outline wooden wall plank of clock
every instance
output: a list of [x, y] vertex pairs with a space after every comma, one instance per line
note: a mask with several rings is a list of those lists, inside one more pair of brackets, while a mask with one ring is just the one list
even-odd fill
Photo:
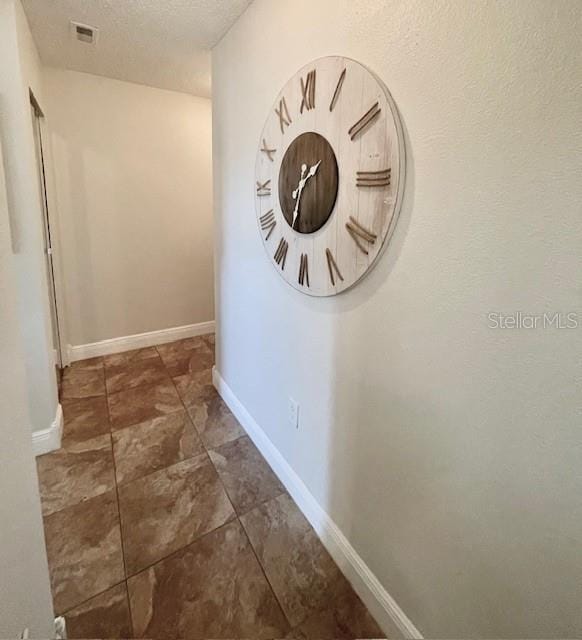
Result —
[[338, 78], [344, 65], [346, 69], [346, 74], [341, 91], [341, 100], [337, 101], [332, 116], [340, 122], [342, 129], [340, 139], [342, 173], [341, 216], [338, 220], [335, 246], [330, 242], [328, 246], [343, 277], [343, 281], [335, 279], [335, 286], [329, 289], [340, 291], [358, 279], [367, 262], [367, 256], [360, 251], [345, 226], [349, 215], [359, 216], [361, 209], [360, 191], [355, 186], [354, 176], [364, 162], [363, 157], [365, 150], [363, 146], [364, 137], [360, 137], [353, 142], [347, 134], [349, 130], [376, 101], [366, 88], [361, 67], [351, 61], [347, 61], [339, 70], [334, 78]]
[[391, 164], [386, 152], [387, 137], [386, 122], [389, 111], [384, 93], [374, 80], [365, 78], [365, 93], [368, 103], [377, 101], [381, 107], [380, 112], [373, 120], [373, 127], [369, 129], [370, 123], [359, 135], [360, 143], [365, 152], [362, 156], [362, 162], [358, 170], [365, 173], [356, 174], [356, 188], [359, 192], [360, 208], [358, 215], [353, 215], [360, 228], [374, 236], [374, 242], [367, 241], [359, 235], [360, 241], [367, 249], [369, 254], [365, 255], [358, 251], [358, 260], [364, 271], [368, 269], [378, 255], [382, 247], [383, 230], [387, 207], [385, 203], [390, 193]]
[[[321, 109], [317, 109], [318, 100], [324, 83], [326, 79], [326, 74], [320, 67], [320, 61], [317, 62], [301, 72], [300, 76], [304, 78], [304, 84], [306, 102], [301, 117], [296, 120], [297, 129], [296, 134], [311, 132], [318, 132], [327, 138], [322, 130]], [[302, 291], [312, 293], [318, 285], [317, 266], [314, 261], [314, 246], [317, 242], [315, 238], [316, 234], [308, 234], [300, 235], [294, 234], [294, 238], [290, 246], [290, 253], [288, 258], [297, 269], [293, 284]], [[303, 93], [300, 80], [293, 83], [296, 93], [297, 105], [298, 109], [303, 100]], [[327, 172], [319, 171], [317, 175], [319, 182], [327, 180]], [[297, 281], [297, 274], [301, 267], [303, 254], [303, 265], [302, 284]], [[303, 202], [308, 202], [308, 198]]]
[[[328, 109], [329, 101], [336, 86], [338, 79], [346, 65], [342, 57], [332, 57], [317, 62], [316, 108], [308, 112], [304, 111], [301, 117], [301, 124], [306, 130], [316, 132], [323, 136], [331, 145], [336, 156], [337, 162], [341, 164], [342, 152], [342, 140], [345, 136], [345, 130], [341, 124], [341, 110], [338, 106], [332, 115]], [[331, 285], [328, 274], [328, 269], [325, 248], [330, 245], [335, 252], [337, 233], [337, 220], [339, 208], [339, 201], [337, 201], [331, 217], [321, 231], [300, 241], [300, 251], [292, 264], [300, 264], [301, 258], [300, 253], [306, 253], [310, 289], [298, 287], [302, 290], [317, 295], [327, 295], [335, 293], [337, 289]], [[338, 171], [341, 172], [341, 167], [338, 163]], [[321, 100], [325, 101], [323, 105], [319, 104]], [[346, 149], [349, 142], [348, 138]]]

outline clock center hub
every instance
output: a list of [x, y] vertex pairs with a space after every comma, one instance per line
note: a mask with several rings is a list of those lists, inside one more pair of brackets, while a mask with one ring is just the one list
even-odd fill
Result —
[[281, 164], [278, 183], [279, 201], [283, 215], [288, 224], [296, 231], [303, 234], [313, 233], [323, 227], [332, 214], [337, 197], [339, 179], [337, 162], [334, 151], [328, 141], [320, 134], [313, 132], [306, 132], [295, 138], [286, 151]]

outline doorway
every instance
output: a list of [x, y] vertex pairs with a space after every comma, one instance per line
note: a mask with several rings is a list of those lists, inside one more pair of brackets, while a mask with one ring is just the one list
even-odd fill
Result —
[[55, 279], [53, 238], [51, 234], [51, 227], [47, 194], [47, 184], [45, 166], [45, 151], [43, 147], [43, 130], [44, 114], [34, 94], [30, 92], [31, 113], [35, 147], [35, 155], [43, 220], [43, 240], [49, 299], [52, 342], [54, 357], [54, 363], [57, 370], [57, 377], [60, 383], [60, 373], [64, 365], [59, 318]]

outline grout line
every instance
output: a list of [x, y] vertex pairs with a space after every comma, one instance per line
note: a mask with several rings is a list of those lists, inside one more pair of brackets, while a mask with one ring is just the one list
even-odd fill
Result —
[[[109, 418], [111, 453], [113, 464], [116, 501], [119, 524], [121, 551], [126, 597], [129, 615], [131, 631], [132, 638], [133, 636], [133, 620], [129, 598], [129, 594], [127, 586], [127, 565], [125, 557], [125, 550], [124, 537], [121, 514], [119, 494], [119, 487], [117, 479], [117, 468], [113, 443], [113, 434], [111, 418], [109, 410], [109, 393], [106, 385], [106, 399]], [[105, 377], [105, 363], [103, 369]]]
[[129, 624], [132, 638], [135, 638], [135, 634], [134, 627], [132, 611], [131, 606], [131, 601], [129, 593], [129, 589], [127, 581], [127, 577], [124, 582], [125, 590], [125, 594], [127, 605], [128, 612], [129, 616]]
[[258, 502], [248, 509], [243, 512], [237, 512], [238, 518], [242, 517], [246, 515], [252, 511], [260, 507], [273, 500], [277, 499], [283, 495], [288, 494], [287, 490], [284, 487], [283, 490], [278, 494], [265, 499]]
[[55, 610], [55, 614], [59, 616], [65, 616], [75, 609], [84, 605], [89, 602], [89, 601], [102, 595], [111, 589], [112, 589], [126, 583], [126, 578], [109, 586], [105, 589], [76, 604], [65, 611], [59, 612]]
[[222, 528], [233, 523], [238, 520], [235, 512], [233, 512], [233, 517], [213, 529], [202, 534], [181, 547], [172, 551], [144, 567], [139, 569], [137, 572], [133, 573], [126, 578], [126, 582], [133, 578], [163, 562], [167, 561], [173, 556], [178, 554], [202, 540], [206, 537], [216, 532]]

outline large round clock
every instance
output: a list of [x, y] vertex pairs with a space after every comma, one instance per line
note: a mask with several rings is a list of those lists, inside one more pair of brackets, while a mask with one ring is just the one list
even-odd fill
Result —
[[403, 193], [405, 161], [403, 135], [396, 107], [387, 89], [379, 79], [361, 64], [343, 57], [326, 57], [315, 60], [298, 71], [283, 88], [266, 120], [260, 139], [256, 163], [256, 211], [262, 240], [272, 264], [287, 282], [300, 291], [314, 296], [330, 296], [346, 290], [363, 277], [373, 265], [387, 242], [397, 219]]

